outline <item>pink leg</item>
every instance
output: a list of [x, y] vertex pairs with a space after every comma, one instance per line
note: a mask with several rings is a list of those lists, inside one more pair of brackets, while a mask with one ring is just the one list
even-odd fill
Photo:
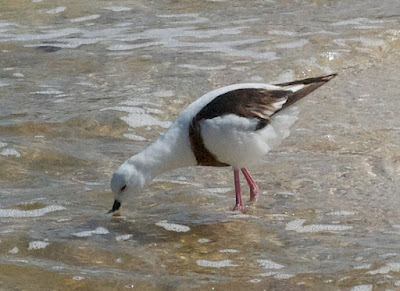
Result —
[[235, 168], [233, 169], [234, 173], [234, 180], [235, 188], [236, 200], [236, 204], [233, 210], [238, 210], [242, 211], [244, 210], [243, 203], [241, 195], [241, 188], [240, 183], [239, 170]]
[[242, 168], [241, 170], [245, 177], [250, 188], [250, 202], [256, 202], [259, 190], [258, 191], [258, 187], [256, 183], [252, 177], [249, 172], [246, 168]]

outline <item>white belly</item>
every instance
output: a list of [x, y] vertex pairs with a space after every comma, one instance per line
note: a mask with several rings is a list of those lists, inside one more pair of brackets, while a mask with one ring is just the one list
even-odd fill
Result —
[[280, 144], [284, 138], [288, 137], [290, 128], [295, 122], [299, 112], [297, 107], [291, 106], [274, 115], [267, 126], [260, 130], [255, 131], [258, 119], [254, 118], [250, 119], [231, 114], [211, 119], [201, 121], [201, 133], [205, 146], [211, 153], [215, 155], [218, 161], [231, 165], [238, 168], [261, 164], [264, 156], [271, 150]]

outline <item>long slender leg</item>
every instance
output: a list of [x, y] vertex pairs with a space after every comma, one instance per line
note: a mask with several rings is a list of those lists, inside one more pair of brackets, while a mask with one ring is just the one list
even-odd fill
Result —
[[243, 173], [248, 184], [250, 188], [250, 202], [256, 202], [259, 191], [258, 186], [255, 181], [252, 177], [249, 172], [246, 168], [241, 168], [242, 173]]
[[236, 202], [235, 206], [233, 210], [241, 210], [241, 212], [244, 208], [243, 207], [243, 203], [241, 195], [241, 189], [240, 182], [239, 171], [237, 168], [233, 168], [234, 176], [235, 191], [236, 197]]

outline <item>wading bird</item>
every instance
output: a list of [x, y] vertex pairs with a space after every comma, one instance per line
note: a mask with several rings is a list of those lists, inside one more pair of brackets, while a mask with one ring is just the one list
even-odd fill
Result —
[[271, 150], [280, 144], [289, 134], [289, 129], [296, 121], [299, 110], [294, 104], [337, 75], [332, 74], [324, 76], [272, 85], [268, 84], [237, 84], [217, 89], [204, 95], [184, 109], [164, 135], [151, 145], [139, 153], [126, 160], [114, 173], [111, 182], [111, 188], [114, 194], [114, 203], [109, 213], [115, 212], [127, 198], [139, 192], [159, 174], [177, 168], [193, 166], [233, 167], [236, 202], [234, 210], [244, 210], [239, 177], [241, 170], [250, 188], [250, 201], [255, 201], [258, 194], [258, 187], [246, 167], [262, 163], [263, 157]]

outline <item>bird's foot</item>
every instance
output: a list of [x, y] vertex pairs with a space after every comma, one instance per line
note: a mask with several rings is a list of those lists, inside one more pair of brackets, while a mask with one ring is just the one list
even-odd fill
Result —
[[244, 214], [245, 212], [246, 214], [246, 207], [242, 205], [241, 205], [238, 204], [234, 206], [233, 211], [239, 211]]
[[259, 196], [257, 195], [250, 195], [249, 205], [253, 205], [257, 203], [258, 199]]
[[257, 199], [257, 197], [259, 193], [259, 189], [257, 185], [257, 184], [254, 183], [254, 185], [251, 185], [250, 188], [250, 200]]
[[259, 192], [257, 185], [256, 187], [250, 189], [250, 196], [249, 205], [253, 206], [258, 200], [259, 194], [258, 196]]

